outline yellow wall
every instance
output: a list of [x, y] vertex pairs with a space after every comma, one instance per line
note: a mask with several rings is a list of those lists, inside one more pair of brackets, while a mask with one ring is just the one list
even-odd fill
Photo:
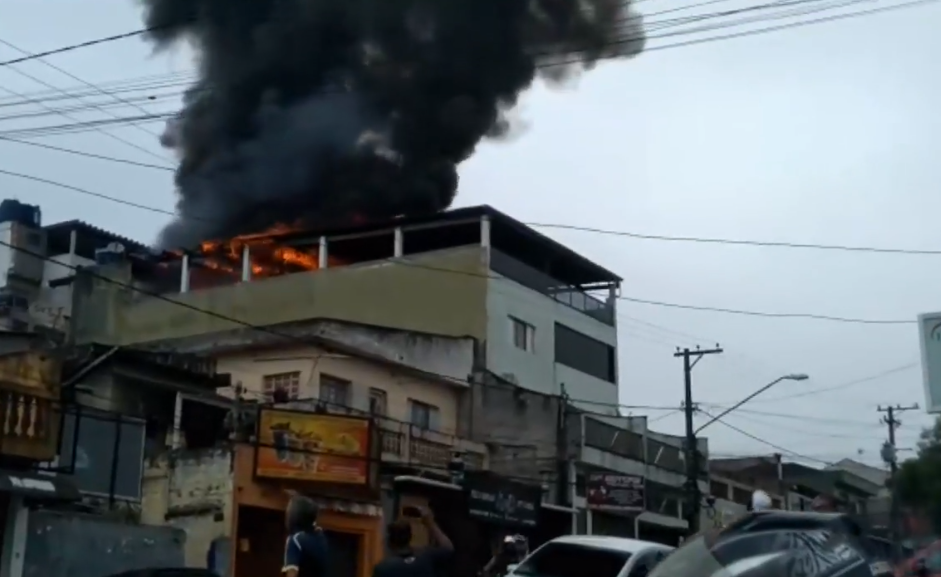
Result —
[[[485, 304], [488, 275], [485, 249], [475, 246], [287, 275], [155, 298], [126, 289], [123, 285], [92, 278], [83, 278], [76, 282], [74, 310], [71, 327], [76, 344], [90, 343], [127, 345], [188, 337], [245, 328], [245, 324], [263, 326], [318, 318], [340, 320], [457, 337], [473, 336], [483, 340], [486, 334]], [[128, 282], [128, 272], [103, 270], [99, 274], [117, 277], [120, 282]]]
[[354, 400], [360, 401], [355, 408], [368, 410], [368, 389], [375, 388], [387, 391], [387, 416], [394, 420], [409, 421], [408, 399], [413, 399], [437, 407], [440, 412], [440, 432], [452, 433], [456, 431], [459, 398], [461, 393], [460, 385], [453, 385], [404, 373], [383, 365], [359, 358], [327, 352], [315, 347], [293, 347], [287, 346], [276, 350], [250, 351], [235, 355], [218, 357], [217, 372], [231, 374], [233, 383], [241, 382], [248, 399], [260, 398], [264, 375], [297, 371], [301, 373], [299, 397], [303, 399], [317, 398], [319, 394], [319, 377], [322, 372], [352, 382]]

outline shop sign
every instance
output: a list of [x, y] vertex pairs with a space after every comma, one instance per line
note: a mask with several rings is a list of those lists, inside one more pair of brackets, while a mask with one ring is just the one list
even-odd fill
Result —
[[357, 485], [370, 484], [371, 422], [364, 418], [276, 409], [262, 409], [259, 416], [257, 434], [258, 445], [255, 460], [255, 473], [256, 477]]
[[617, 510], [643, 510], [645, 502], [645, 480], [643, 476], [614, 473], [592, 472], [587, 479], [587, 502], [589, 507], [594, 508]]
[[467, 473], [465, 477], [469, 511], [470, 516], [479, 519], [512, 525], [533, 526], [537, 525], [537, 514], [542, 498], [541, 487], [515, 482], [495, 475]]

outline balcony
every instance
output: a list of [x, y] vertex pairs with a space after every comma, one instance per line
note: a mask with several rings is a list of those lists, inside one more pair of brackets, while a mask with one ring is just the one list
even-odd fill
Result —
[[380, 423], [380, 435], [382, 451], [382, 460], [386, 462], [439, 470], [446, 470], [454, 452], [462, 451], [466, 469], [483, 469], [486, 465], [487, 450], [483, 444], [477, 443], [451, 435], [417, 427], [407, 423], [385, 420]]
[[[643, 430], [639, 425], [637, 430], [630, 430], [627, 423], [620, 427], [586, 415], [571, 415], [570, 428], [574, 435], [575, 446], [579, 447], [578, 460], [594, 467], [645, 476], [648, 480], [674, 487], [682, 486], [685, 481], [686, 467], [681, 438], [675, 437], [668, 439], [678, 441], [673, 444], [666, 442], [669, 436]], [[700, 484], [706, 491], [707, 465], [707, 455], [700, 450]]]
[[614, 300], [603, 300], [576, 287], [566, 285], [558, 280], [523, 263], [497, 250], [491, 250], [491, 269], [495, 272], [528, 288], [537, 291], [594, 319], [610, 326], [615, 326], [616, 309]]
[[60, 422], [58, 373], [60, 364], [46, 354], [38, 351], [25, 351], [0, 356], [0, 454], [37, 461], [49, 461], [55, 458], [58, 452]]

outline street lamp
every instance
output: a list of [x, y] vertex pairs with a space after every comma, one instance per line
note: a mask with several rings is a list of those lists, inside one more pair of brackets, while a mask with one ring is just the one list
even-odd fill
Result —
[[798, 381], [804, 381], [810, 377], [805, 374], [800, 373], [796, 374], [790, 374], [780, 377], [755, 391], [735, 404], [723, 411], [695, 430], [694, 435], [698, 435], [704, 429], [745, 404], [749, 401], [780, 382], [785, 380]]

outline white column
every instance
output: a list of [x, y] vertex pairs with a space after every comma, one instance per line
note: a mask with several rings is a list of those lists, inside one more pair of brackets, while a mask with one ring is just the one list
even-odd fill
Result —
[[181, 266], [180, 287], [180, 293], [185, 293], [189, 292], [190, 286], [190, 259], [189, 254], [185, 253], [183, 254]]
[[171, 450], [179, 449], [181, 444], [180, 439], [182, 416], [183, 398], [180, 392], [177, 392], [175, 396], [175, 400], [172, 435], [171, 442]]
[[75, 255], [77, 251], [78, 233], [75, 229], [70, 232], [70, 242], [69, 255]]
[[328, 245], [326, 237], [321, 236], [319, 240], [319, 269], [326, 269], [328, 266]]
[[586, 535], [593, 535], [593, 521], [592, 510], [586, 506]]
[[491, 244], [491, 222], [489, 216], [483, 216], [480, 223], [481, 229], [481, 246], [485, 248], [490, 248]]
[[404, 242], [404, 236], [401, 227], [396, 227], [394, 230], [394, 257], [398, 258], [403, 256]]
[[241, 279], [244, 283], [250, 281], [252, 277], [252, 272], [250, 248], [247, 244], [243, 246], [242, 255], [242, 268]]

